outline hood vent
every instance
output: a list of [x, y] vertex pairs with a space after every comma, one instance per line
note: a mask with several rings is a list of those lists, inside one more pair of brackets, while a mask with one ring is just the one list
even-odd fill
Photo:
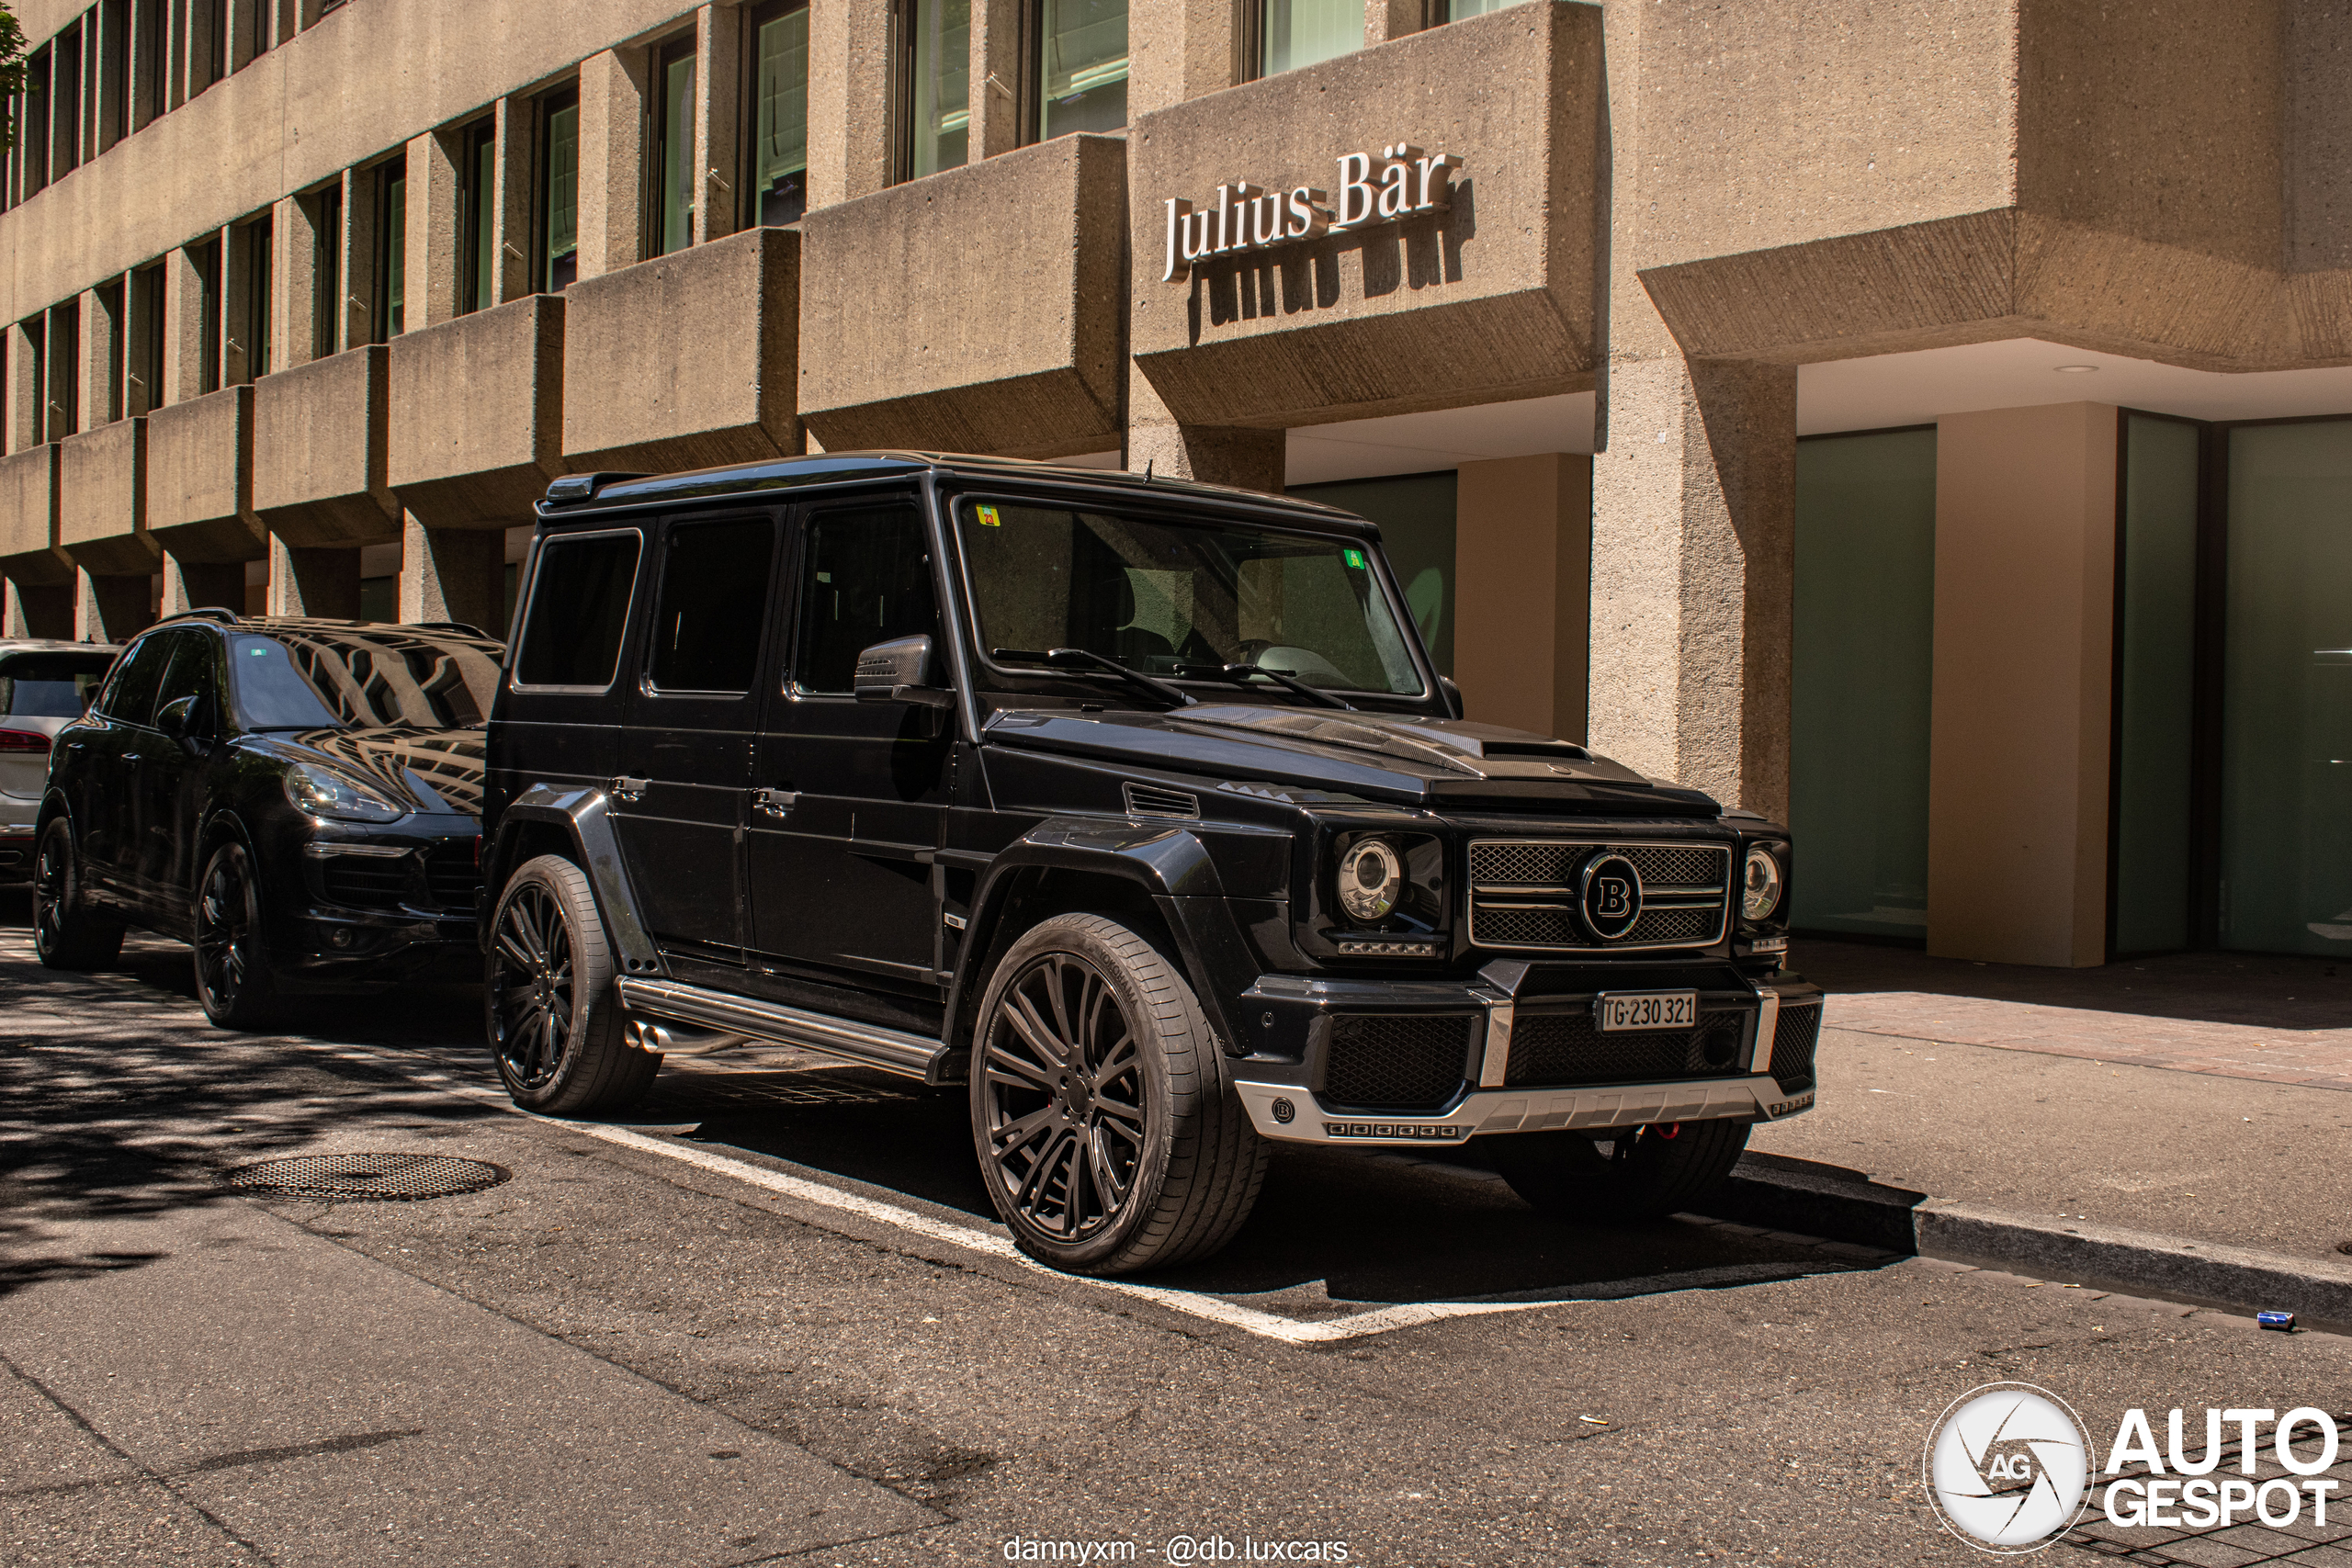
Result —
[[1198, 798], [1191, 794], [1127, 781], [1122, 787], [1126, 814], [1136, 817], [1196, 819], [1201, 816]]

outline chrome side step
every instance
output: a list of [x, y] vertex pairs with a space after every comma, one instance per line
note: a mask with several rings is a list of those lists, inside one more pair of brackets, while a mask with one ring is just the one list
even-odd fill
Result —
[[[937, 1085], [952, 1053], [946, 1044], [934, 1039], [673, 981], [624, 977], [616, 982], [620, 1000], [631, 1013], [716, 1032], [712, 1036], [685, 1036], [682, 1055], [709, 1055], [747, 1043], [770, 1043], [795, 1047]], [[661, 1050], [664, 1030], [632, 1032], [643, 1048]]]

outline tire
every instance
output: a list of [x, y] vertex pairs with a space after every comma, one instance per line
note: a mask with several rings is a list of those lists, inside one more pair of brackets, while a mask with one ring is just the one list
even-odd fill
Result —
[[89, 907], [70, 820], [62, 816], [52, 818], [38, 840], [32, 883], [36, 953], [44, 966], [63, 970], [91, 970], [108, 966], [118, 959], [125, 932], [121, 923], [98, 917]]
[[1684, 1210], [1724, 1179], [1745, 1149], [1750, 1124], [1741, 1122], [1714, 1120], [1621, 1130], [1605, 1155], [1591, 1137], [1568, 1131], [1515, 1134], [1495, 1138], [1491, 1152], [1495, 1166], [1512, 1189], [1532, 1206], [1555, 1218], [1584, 1224], [1647, 1220]]
[[999, 963], [983, 997], [970, 1076], [971, 1121], [977, 1156], [994, 1206], [1024, 1253], [1065, 1271], [1102, 1276], [1166, 1268], [1208, 1256], [1225, 1246], [1247, 1220], [1262, 1185], [1268, 1154], [1231, 1087], [1224, 1054], [1182, 975], [1146, 938], [1102, 915], [1065, 915], [1047, 919], [1023, 935]]
[[198, 884], [190, 934], [198, 997], [207, 1017], [218, 1028], [246, 1032], [261, 1029], [279, 1016], [281, 1003], [262, 927], [259, 886], [251, 854], [243, 843], [232, 840], [218, 846], [207, 860]]
[[555, 1116], [587, 1117], [615, 1113], [640, 1100], [659, 1071], [662, 1057], [629, 1046], [623, 1010], [614, 987], [616, 966], [589, 883], [577, 865], [560, 856], [544, 855], [525, 863], [502, 888], [493, 912], [485, 973], [485, 1023], [498, 1072], [514, 1102], [526, 1110]]

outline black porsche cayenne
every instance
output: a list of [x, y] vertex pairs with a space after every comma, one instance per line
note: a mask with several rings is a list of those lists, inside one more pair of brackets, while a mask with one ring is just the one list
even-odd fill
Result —
[[448, 960], [458, 974], [474, 968], [483, 724], [497, 682], [503, 645], [470, 627], [243, 617], [210, 609], [164, 619], [129, 645], [88, 713], [57, 735], [38, 829], [33, 892], [37, 952], [51, 967], [92, 968], [113, 962], [128, 924], [192, 943], [199, 1000], [217, 1025], [248, 1029], [267, 1021], [284, 997], [396, 981]]

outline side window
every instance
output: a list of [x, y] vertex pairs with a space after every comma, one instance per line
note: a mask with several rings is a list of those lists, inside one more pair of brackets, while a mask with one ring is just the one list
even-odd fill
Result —
[[775, 541], [775, 526], [765, 516], [678, 526], [670, 531], [663, 555], [658, 607], [646, 660], [648, 684], [658, 692], [745, 693], [752, 688], [764, 619]]
[[515, 668], [515, 685], [601, 690], [610, 687], [615, 676], [637, 570], [642, 536], [634, 531], [546, 541], [542, 546]]
[[142, 726], [151, 724], [155, 708], [158, 690], [179, 637], [174, 633], [157, 633], [141, 637], [123, 655], [98, 705], [103, 714], [118, 721]]
[[854, 689], [853, 675], [858, 653], [874, 644], [906, 636], [937, 633], [928, 534], [914, 505], [898, 505], [817, 513], [808, 525], [808, 570], [803, 601], [801, 653], [796, 668], [795, 689], [813, 694], [849, 694]]
[[[180, 698], [192, 695], [212, 698], [217, 695], [218, 681], [213, 640], [202, 632], [184, 632], [175, 637], [174, 657], [159, 686], [155, 701], [156, 710]], [[216, 702], [211, 712], [216, 723], [220, 714]]]

